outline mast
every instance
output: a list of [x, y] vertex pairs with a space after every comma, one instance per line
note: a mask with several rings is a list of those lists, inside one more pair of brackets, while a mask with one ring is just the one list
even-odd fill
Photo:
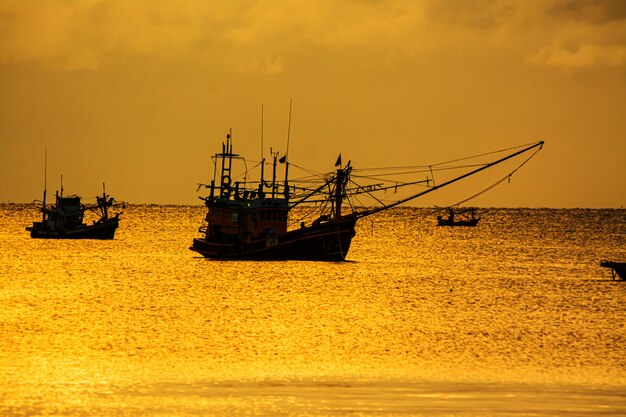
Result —
[[42, 222], [44, 223], [44, 227], [45, 227], [46, 215], [46, 205], [47, 183], [47, 146], [45, 146], [45, 151], [44, 172], [44, 189], [43, 193], [42, 212]]
[[104, 219], [108, 219], [108, 205], [107, 198], [105, 190], [105, 184], [103, 181], [103, 195], [102, 199], [103, 205], [103, 215]]
[[265, 159], [263, 155], [264, 153], [264, 125], [263, 108], [262, 104], [261, 113], [261, 167], [260, 182], [258, 191], [259, 199], [263, 198], [264, 176]]
[[228, 198], [230, 194], [231, 177], [230, 176], [232, 165], [232, 159], [233, 155], [232, 150], [232, 128], [227, 135], [227, 139], [225, 144], [222, 144], [222, 152], [221, 156], [222, 160], [221, 168], [220, 191], [220, 197]]
[[414, 199], [448, 185], [475, 174], [486, 169], [501, 163], [514, 157], [524, 153], [532, 149], [539, 147], [537, 151], [542, 149], [544, 141], [540, 141], [523, 149], [490, 163], [476, 169], [465, 174], [459, 176], [441, 184], [428, 189], [424, 191], [385, 206], [374, 209], [356, 213], [353, 214], [358, 218], [368, 216], [373, 214], [396, 206]]
[[286, 151], [284, 158], [285, 166], [284, 192], [285, 199], [289, 199], [289, 193], [288, 174], [289, 162], [288, 158], [290, 138], [291, 117], [292, 113], [292, 99], [290, 99], [289, 117], [288, 122], [287, 146]]
[[273, 164], [272, 183], [272, 192], [271, 197], [272, 195], [272, 201], [275, 197], [276, 189], [276, 176], [277, 160], [278, 152], [274, 153], [272, 151], [273, 159]]
[[342, 199], [343, 195], [343, 185], [345, 174], [343, 168], [338, 168], [336, 174], [337, 174], [336, 178], [335, 197], [335, 218], [337, 219], [341, 218]]

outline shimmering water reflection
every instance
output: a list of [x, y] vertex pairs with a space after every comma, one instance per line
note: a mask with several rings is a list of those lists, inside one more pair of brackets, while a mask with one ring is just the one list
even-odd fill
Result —
[[540, 415], [626, 415], [626, 316], [626, 284], [611, 280], [609, 271], [599, 266], [600, 259], [626, 259], [626, 210], [490, 210], [477, 228], [436, 228], [434, 212], [426, 209], [400, 209], [360, 222], [347, 263], [214, 261], [196, 257], [188, 248], [204, 215], [201, 207], [140, 206], [127, 209], [114, 242], [31, 240], [23, 229], [38, 215], [32, 206], [0, 206], [1, 284], [0, 337], [0, 414], [5, 415]]

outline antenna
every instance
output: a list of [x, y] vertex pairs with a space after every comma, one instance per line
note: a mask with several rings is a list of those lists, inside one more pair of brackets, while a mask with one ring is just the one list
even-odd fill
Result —
[[46, 215], [46, 205], [47, 183], [47, 145], [45, 146], [44, 175], [44, 190], [43, 194], [42, 211], [43, 215], [42, 222], [44, 223], [44, 227], [45, 229]]
[[290, 99], [289, 117], [288, 122], [288, 127], [287, 144], [286, 151], [285, 155], [288, 156], [290, 139], [290, 128], [291, 124], [292, 106], [292, 99]]
[[46, 192], [47, 188], [47, 146], [45, 146], [45, 152], [44, 171], [44, 193]]
[[264, 120], [263, 103], [261, 106], [261, 149], [260, 158], [262, 161], [263, 157], [263, 152], [264, 142], [263, 144], [264, 138]]
[[263, 150], [264, 146], [263, 141], [264, 127], [263, 120], [264, 122], [263, 111], [263, 105], [262, 103], [261, 110], [261, 156], [260, 154], [261, 160], [261, 165], [260, 182], [258, 191], [260, 198], [263, 194], [264, 180], [264, 171], [265, 159], [263, 155]]
[[102, 204], [101, 208], [103, 215], [104, 219], [108, 219], [108, 205], [106, 191], [105, 186], [105, 182], [103, 182], [102, 185], [103, 191]]
[[290, 139], [291, 118], [292, 112], [292, 99], [290, 99], [289, 115], [288, 124], [287, 145], [285, 155], [284, 157], [285, 167], [284, 194], [285, 199], [289, 200], [289, 195], [288, 172], [289, 162], [288, 158]]

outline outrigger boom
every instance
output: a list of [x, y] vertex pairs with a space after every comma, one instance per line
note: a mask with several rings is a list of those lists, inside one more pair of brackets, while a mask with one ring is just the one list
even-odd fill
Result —
[[[499, 164], [514, 157], [524, 153], [532, 149], [538, 148], [537, 152], [542, 149], [545, 141], [539, 141], [514, 153], [493, 162], [484, 165], [472, 171], [459, 176], [438, 185], [434, 185], [430, 188], [390, 204], [370, 210], [355, 213], [355, 217], [359, 218], [371, 215], [376, 213], [405, 203], [432, 192], [482, 171]], [[516, 169], [517, 171], [523, 164]], [[532, 158], [533, 155], [528, 159]]]

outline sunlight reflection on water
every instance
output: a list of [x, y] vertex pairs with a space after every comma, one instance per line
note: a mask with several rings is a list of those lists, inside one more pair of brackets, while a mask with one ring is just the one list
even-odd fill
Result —
[[626, 259], [626, 212], [622, 210], [490, 210], [476, 228], [435, 228], [433, 210], [400, 208], [361, 222], [346, 263], [213, 261], [197, 257], [187, 249], [203, 216], [202, 207], [144, 206], [127, 208], [114, 241], [62, 241], [30, 239], [24, 229], [37, 214], [31, 206], [3, 205], [0, 226], [2, 305], [0, 312], [2, 380], [0, 414], [256, 415], [278, 414], [319, 415], [483, 415], [626, 414], [626, 361], [622, 352], [626, 342], [626, 284], [610, 280], [610, 273], [599, 266], [601, 258]]

